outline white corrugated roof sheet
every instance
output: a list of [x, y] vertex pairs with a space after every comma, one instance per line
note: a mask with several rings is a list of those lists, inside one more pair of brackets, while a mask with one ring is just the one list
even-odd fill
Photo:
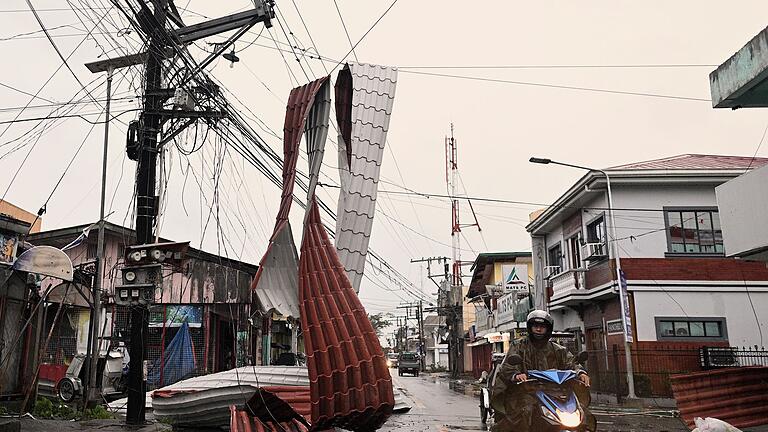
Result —
[[[380, 170], [395, 93], [397, 78], [397, 70], [391, 67], [352, 63], [340, 73], [351, 73], [352, 81], [352, 93], [351, 106], [346, 108], [351, 109], [351, 133], [350, 142], [346, 143], [340, 127], [339, 140], [339, 166], [341, 182], [336, 230], [336, 248], [354, 289], [358, 293], [363, 274], [373, 222]], [[351, 155], [347, 155], [347, 148], [351, 150]]]

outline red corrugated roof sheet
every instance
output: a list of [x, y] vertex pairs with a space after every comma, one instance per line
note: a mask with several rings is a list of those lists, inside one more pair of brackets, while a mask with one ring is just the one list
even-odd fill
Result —
[[768, 158], [758, 158], [735, 156], [707, 155], [697, 154], [684, 154], [665, 158], [633, 163], [607, 168], [611, 170], [700, 170], [739, 169], [756, 168], [768, 164]]
[[293, 420], [280, 422], [268, 421], [263, 421], [258, 418], [251, 416], [246, 410], [238, 410], [233, 404], [230, 408], [231, 415], [230, 420], [230, 432], [307, 432], [308, 428], [297, 420]]
[[233, 404], [230, 408], [230, 427], [233, 432], [268, 431], [295, 431], [302, 432], [308, 430], [308, 418], [310, 414], [310, 387], [288, 386], [269, 386], [260, 388], [258, 392], [248, 401], [242, 410], [238, 410]]
[[386, 421], [394, 406], [394, 399], [391, 379], [384, 355], [374, 330], [361, 303], [353, 289], [342, 264], [320, 218], [317, 202], [314, 198], [310, 204], [310, 211], [306, 221], [299, 265], [299, 296], [302, 327], [304, 334], [310, 383], [312, 407], [311, 421], [314, 430], [338, 427], [354, 431], [365, 431], [377, 429]]

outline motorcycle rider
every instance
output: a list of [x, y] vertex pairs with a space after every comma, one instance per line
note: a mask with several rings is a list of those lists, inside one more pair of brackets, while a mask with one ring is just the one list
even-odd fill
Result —
[[[494, 410], [494, 425], [491, 431], [502, 432], [521, 432], [529, 430], [532, 413], [538, 402], [515, 383], [527, 381], [527, 370], [546, 370], [550, 369], [573, 370], [577, 372], [578, 378], [584, 385], [584, 392], [590, 383], [589, 375], [565, 347], [550, 341], [552, 335], [554, 322], [550, 314], [542, 310], [533, 310], [527, 317], [527, 327], [528, 337], [510, 348], [503, 362], [499, 367], [493, 379], [492, 387], [491, 404]], [[587, 430], [595, 431], [596, 419], [585, 408]], [[512, 354], [518, 354], [523, 360], [522, 364], [513, 364], [509, 361]], [[577, 390], [577, 398], [584, 400], [578, 393], [585, 393]]]

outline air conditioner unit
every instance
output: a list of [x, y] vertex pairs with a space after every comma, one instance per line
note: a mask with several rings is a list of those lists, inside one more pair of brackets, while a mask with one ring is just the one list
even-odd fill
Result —
[[606, 243], [586, 243], [583, 248], [585, 257], [584, 260], [587, 261], [595, 261], [607, 258], [608, 256]]
[[545, 266], [544, 269], [544, 277], [546, 278], [550, 278], [560, 273], [561, 273], [561, 267], [559, 266]]
[[705, 368], [735, 367], [739, 365], [736, 353], [736, 348], [728, 347], [700, 347], [700, 356], [701, 366]]

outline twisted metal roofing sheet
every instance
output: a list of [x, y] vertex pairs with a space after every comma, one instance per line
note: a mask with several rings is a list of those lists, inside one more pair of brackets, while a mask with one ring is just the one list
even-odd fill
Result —
[[392, 412], [394, 401], [392, 382], [380, 344], [366, 313], [352, 286], [320, 219], [317, 202], [314, 198], [310, 204], [310, 212], [305, 224], [299, 267], [299, 295], [302, 327], [304, 331], [311, 393], [313, 430], [337, 427], [355, 431], [374, 430], [381, 426]]
[[355, 292], [359, 291], [374, 218], [379, 175], [394, 100], [397, 78], [397, 70], [391, 67], [351, 63], [339, 72], [335, 88], [337, 121], [339, 125], [339, 168], [341, 181], [336, 228], [336, 248]]
[[[329, 77], [325, 77], [294, 89], [290, 93], [287, 106], [284, 125], [284, 149], [283, 184], [280, 205], [276, 219], [276, 225], [267, 250], [260, 263], [259, 269], [254, 277], [251, 287], [266, 311], [274, 309], [283, 316], [298, 318], [297, 272], [298, 266], [298, 258], [290, 224], [288, 219], [292, 201], [301, 136], [304, 132], [307, 119], [312, 112], [312, 119], [322, 115], [330, 103]], [[307, 142], [324, 141], [327, 134], [327, 120], [324, 128], [313, 119], [311, 131], [312, 139], [308, 138]], [[322, 91], [322, 96], [316, 100], [316, 95]]]
[[313, 106], [309, 113], [305, 127], [306, 137], [307, 151], [309, 163], [309, 182], [307, 202], [309, 202], [314, 195], [322, 164], [329, 125], [330, 110], [331, 106], [330, 82], [326, 77], [314, 100]]

